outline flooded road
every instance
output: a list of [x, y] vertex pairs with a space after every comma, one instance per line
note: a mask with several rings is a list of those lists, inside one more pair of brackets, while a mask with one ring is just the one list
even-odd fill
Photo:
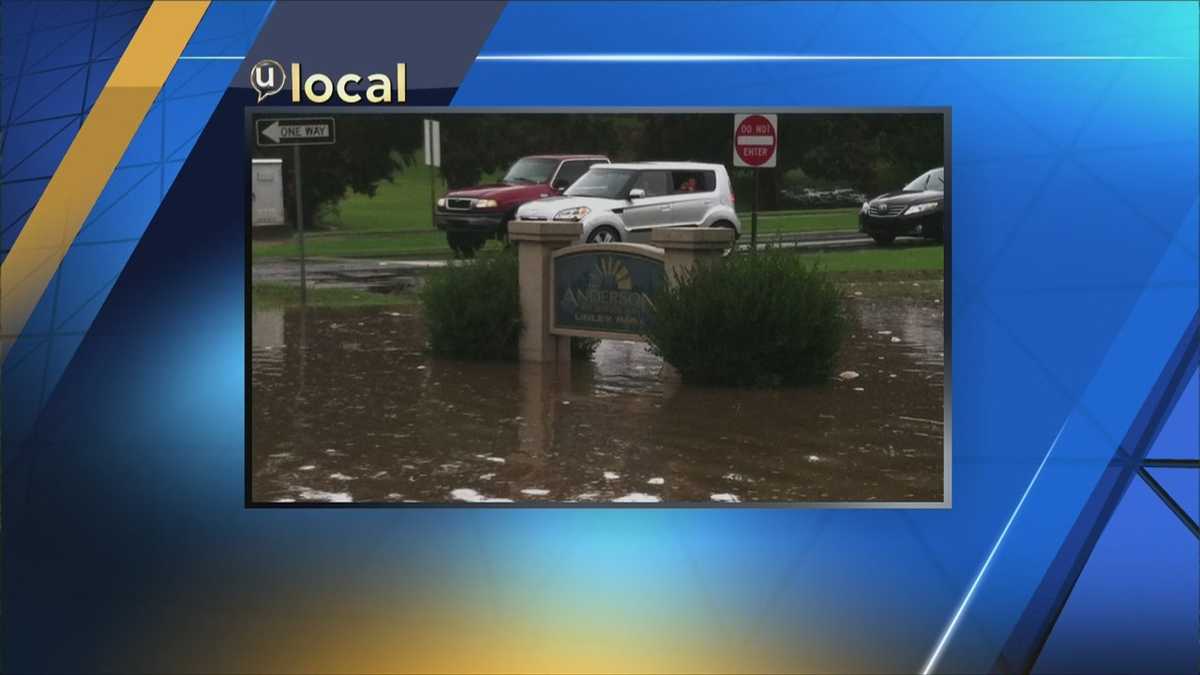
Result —
[[802, 389], [750, 390], [683, 386], [674, 370], [639, 343], [602, 341], [591, 363], [576, 362], [567, 374], [553, 367], [437, 360], [427, 353], [417, 306], [350, 309], [260, 309], [252, 319], [252, 497], [254, 501], [459, 502], [525, 501], [584, 502], [942, 501], [943, 306], [936, 299], [850, 297], [846, 304], [855, 322], [839, 358], [838, 374], [827, 386]]

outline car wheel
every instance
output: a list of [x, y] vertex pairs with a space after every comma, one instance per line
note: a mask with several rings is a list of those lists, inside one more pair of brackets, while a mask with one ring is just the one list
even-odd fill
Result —
[[508, 224], [515, 219], [515, 212], [507, 215], [503, 221], [500, 224], [494, 237], [498, 241], [507, 249], [512, 245], [508, 231]]
[[455, 255], [457, 257], [463, 257], [464, 238], [461, 233], [452, 232], [448, 232], [446, 236], [448, 245]]
[[469, 258], [473, 257], [476, 251], [483, 246], [484, 240], [482, 237], [468, 233], [457, 232], [447, 233], [447, 240], [450, 247], [457, 257], [465, 258]]
[[733, 245], [729, 248], [724, 250], [722, 256], [728, 256], [732, 254], [736, 251], [737, 247], [736, 243], [738, 236], [737, 230], [731, 222], [722, 220], [713, 223], [712, 227], [728, 229], [732, 231], [734, 236]]
[[601, 226], [594, 229], [589, 235], [587, 239], [587, 243], [599, 243], [603, 244], [612, 243], [618, 243], [621, 241], [619, 233], [613, 228], [608, 226]]
[[882, 246], [889, 246], [895, 241], [895, 235], [889, 234], [872, 234], [871, 236], [877, 245]]

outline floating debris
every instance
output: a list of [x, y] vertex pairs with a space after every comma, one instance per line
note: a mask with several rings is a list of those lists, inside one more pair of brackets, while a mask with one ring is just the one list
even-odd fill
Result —
[[314, 470], [316, 469], [316, 465], [306, 465], [299, 467], [298, 470], [303, 471], [309, 471]]
[[493, 479], [496, 475], [496, 473], [486, 473], [479, 476], [480, 481], [481, 480], [489, 480]]
[[533, 496], [544, 496], [549, 495], [550, 491], [546, 489], [536, 488], [527, 488], [521, 490], [521, 493], [526, 495]]
[[902, 340], [898, 337], [893, 337], [889, 340], [893, 343], [900, 343]]
[[710, 498], [713, 502], [728, 503], [740, 503], [740, 499], [735, 495], [727, 493], [720, 493], [718, 494], [712, 494]]
[[654, 485], [663, 485], [665, 482], [664, 478], [660, 477], [653, 477], [647, 480], [647, 484]]
[[339, 473], [334, 473], [329, 476], [330, 479], [342, 481], [348, 481], [355, 480], [355, 478], [338, 472]]
[[838, 375], [838, 378], [843, 381], [847, 381], [855, 379], [861, 376], [858, 372], [849, 370], [843, 372]]
[[605, 471], [602, 476], [607, 480], [617, 480], [621, 477], [618, 473], [610, 471]]

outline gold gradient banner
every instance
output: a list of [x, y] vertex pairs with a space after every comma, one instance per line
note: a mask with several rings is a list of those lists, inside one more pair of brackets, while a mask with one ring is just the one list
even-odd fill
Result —
[[186, 0], [169, 2], [157, 1], [150, 7], [61, 162], [38, 201], [0, 268], [0, 363], [16, 341], [164, 83], [210, 3], [206, 0]]

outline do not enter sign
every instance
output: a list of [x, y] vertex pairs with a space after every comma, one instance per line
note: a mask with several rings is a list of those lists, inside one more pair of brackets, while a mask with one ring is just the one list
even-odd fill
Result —
[[734, 117], [734, 167], [768, 168], [775, 167], [777, 163], [778, 136], [777, 131], [777, 114], [739, 114]]

